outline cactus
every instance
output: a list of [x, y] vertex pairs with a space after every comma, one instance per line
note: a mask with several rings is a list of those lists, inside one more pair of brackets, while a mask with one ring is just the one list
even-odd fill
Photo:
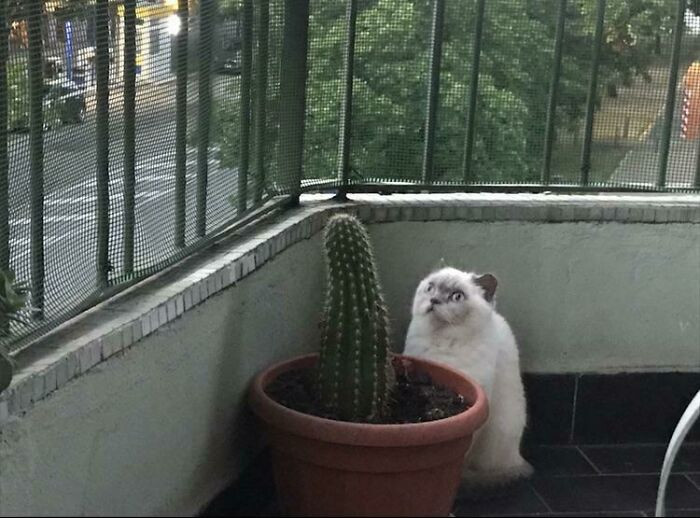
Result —
[[379, 420], [385, 413], [389, 395], [394, 383], [394, 372], [391, 366], [387, 310], [383, 300], [368, 234], [358, 219], [348, 214], [337, 214], [327, 222], [324, 238], [327, 272], [327, 286], [317, 383], [319, 399], [325, 411], [338, 419], [349, 421], [371, 422]]

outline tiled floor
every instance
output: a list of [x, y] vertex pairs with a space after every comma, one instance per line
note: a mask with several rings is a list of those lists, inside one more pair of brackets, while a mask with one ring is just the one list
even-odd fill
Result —
[[[520, 483], [495, 498], [475, 502], [459, 498], [454, 511], [455, 516], [653, 516], [660, 470], [665, 452], [665, 445], [617, 445], [613, 446], [541, 446], [530, 449], [526, 455], [536, 469], [536, 475], [529, 481]], [[685, 446], [677, 458], [667, 494], [667, 516], [700, 516], [700, 442]]]
[[[665, 445], [625, 445], [597, 446], [540, 446], [527, 449], [524, 454], [536, 469], [536, 474], [531, 480], [519, 483], [491, 498], [474, 501], [461, 496], [456, 500], [454, 516], [653, 516], [660, 470], [665, 452]], [[246, 479], [245, 483], [224, 493], [204, 512], [203, 516], [275, 516], [274, 496], [268, 459], [264, 459]], [[667, 494], [667, 516], [700, 516], [700, 443], [686, 444], [677, 458]]]

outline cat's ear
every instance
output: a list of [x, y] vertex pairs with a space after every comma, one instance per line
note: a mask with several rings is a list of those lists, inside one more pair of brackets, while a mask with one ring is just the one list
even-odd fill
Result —
[[486, 301], [491, 302], [493, 301], [498, 283], [496, 277], [491, 274], [486, 274], [475, 278], [474, 282], [484, 290], [484, 297]]

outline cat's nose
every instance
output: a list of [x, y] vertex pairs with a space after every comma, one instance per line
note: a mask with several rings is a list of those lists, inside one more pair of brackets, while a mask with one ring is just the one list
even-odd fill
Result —
[[430, 300], [431, 304], [436, 305], [442, 304], [441, 303], [441, 301], [439, 299], [435, 298], [431, 298]]

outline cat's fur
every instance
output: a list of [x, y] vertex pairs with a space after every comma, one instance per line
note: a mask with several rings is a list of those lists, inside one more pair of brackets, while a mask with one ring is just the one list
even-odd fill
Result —
[[498, 486], [532, 474], [532, 467], [521, 457], [520, 444], [526, 421], [525, 395], [520, 374], [518, 349], [511, 328], [503, 317], [495, 311], [494, 297], [497, 284], [496, 278], [489, 274], [481, 276], [447, 267], [432, 273], [419, 284], [414, 297], [411, 323], [408, 330], [404, 354], [428, 358], [445, 363], [465, 373], [482, 386], [489, 400], [489, 417], [485, 425], [477, 432], [472, 446], [466, 457], [462, 481], [468, 485]]

